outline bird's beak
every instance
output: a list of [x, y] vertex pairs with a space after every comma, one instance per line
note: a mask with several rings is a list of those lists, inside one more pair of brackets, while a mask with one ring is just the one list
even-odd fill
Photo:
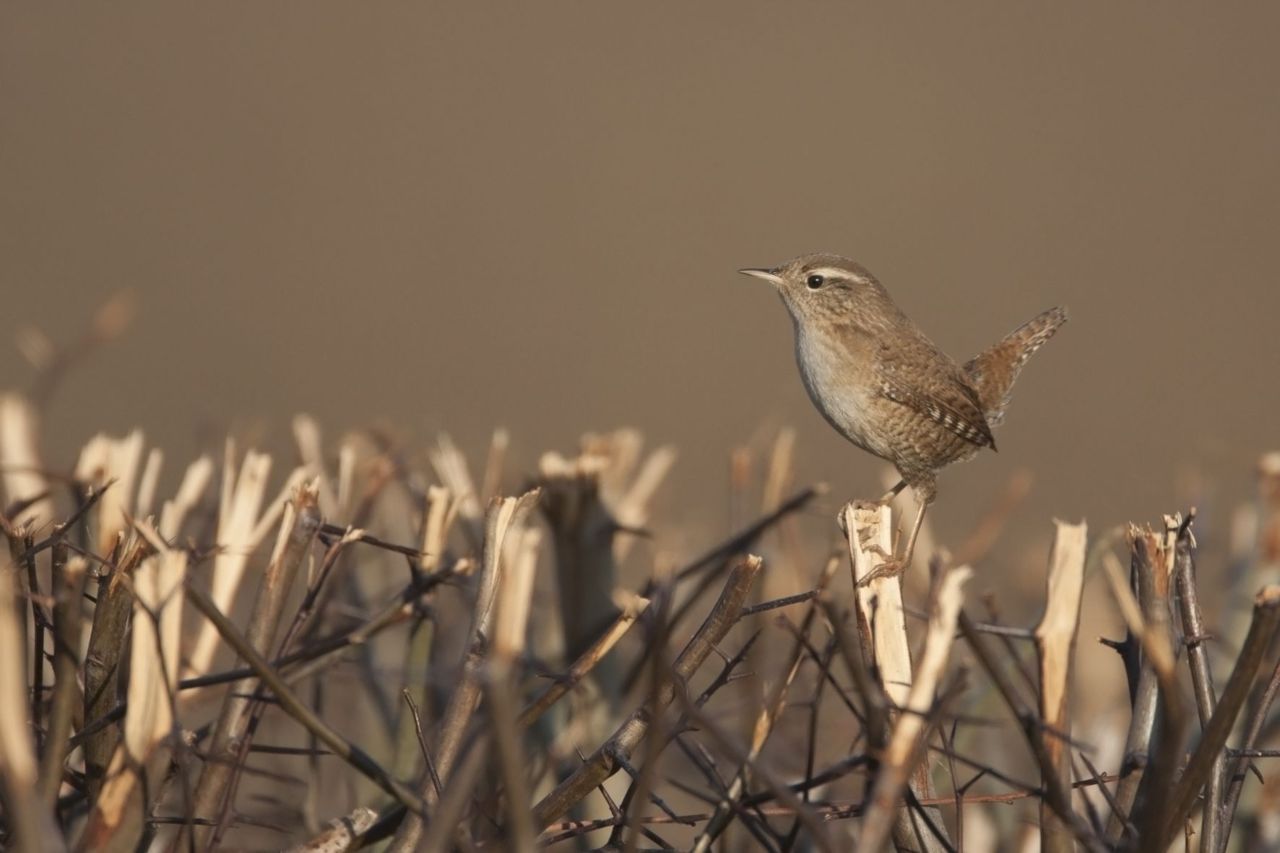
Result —
[[775, 271], [761, 268], [748, 268], [739, 270], [740, 273], [746, 275], [762, 279], [776, 286], [781, 285], [782, 279]]

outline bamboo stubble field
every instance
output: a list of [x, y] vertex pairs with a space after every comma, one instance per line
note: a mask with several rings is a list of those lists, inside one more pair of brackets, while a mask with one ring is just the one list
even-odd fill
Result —
[[[1042, 616], [1030, 627], [1002, 621], [997, 581], [982, 577], [983, 558], [1010, 514], [999, 502], [955, 549], [927, 543], [904, 579], [873, 575], [894, 546], [898, 509], [829, 495], [820, 484], [792, 488], [787, 433], [736, 465], [740, 501], [757, 507], [735, 530], [707, 534], [685, 555], [659, 549], [650, 522], [677, 453], [670, 447], [647, 448], [634, 430], [584, 436], [575, 454], [546, 453], [525, 471], [511, 462], [506, 432], [496, 432], [484, 460], [468, 459], [445, 434], [422, 454], [371, 428], [329, 440], [307, 415], [293, 419], [294, 459], [284, 463], [228, 437], [219, 456], [199, 456], [165, 489], [168, 460], [141, 432], [89, 438], [74, 461], [43, 457], [40, 424], [62, 375], [124, 330], [126, 309], [113, 301], [72, 345], [27, 344], [35, 378], [0, 397], [0, 475], [7, 549], [0, 559], [0, 749], [5, 847], [17, 850], [394, 849], [989, 850], [1065, 850], [1264, 849], [1275, 842], [1276, 797], [1264, 781], [1280, 721], [1271, 708], [1279, 682], [1280, 457], [1261, 456], [1257, 495], [1241, 500], [1233, 546], [1215, 551], [1212, 572], [1237, 594], [1205, 590], [1194, 508], [1114, 531], [1055, 521], [1051, 553], [1039, 566]], [[1081, 672], [1076, 663], [1085, 590], [1101, 587], [1126, 628], [1110, 670]], [[796, 542], [795, 517], [831, 503], [839, 546]], [[1125, 697], [1109, 716], [1096, 707], [1103, 696]]]

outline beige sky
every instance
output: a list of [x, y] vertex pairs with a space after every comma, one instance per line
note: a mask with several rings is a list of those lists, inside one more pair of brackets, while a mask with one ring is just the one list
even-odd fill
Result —
[[[62, 466], [91, 431], [136, 426], [183, 455], [229, 425], [257, 424], [282, 441], [292, 411], [311, 411], [334, 431], [384, 418], [419, 444], [443, 425], [466, 447], [482, 447], [495, 424], [509, 426], [525, 463], [545, 448], [570, 449], [581, 430], [633, 424], [682, 450], [665, 515], [724, 524], [728, 448], [769, 427], [788, 423], [799, 429], [801, 478], [830, 480], [838, 497], [879, 493], [878, 464], [842, 442], [810, 408], [796, 375], [786, 314], [766, 288], [733, 270], [824, 249], [859, 257], [942, 347], [964, 358], [1049, 305], [1068, 304], [1074, 319], [1024, 372], [995, 454], [943, 475], [936, 517], [945, 537], [958, 538], [1017, 466], [1034, 467], [1037, 486], [1002, 554], [1049, 531], [1052, 515], [1105, 525], [1176, 509], [1185, 470], [1203, 470], [1224, 500], [1244, 495], [1255, 456], [1278, 445], [1280, 113], [1276, 7], [968, 4], [726, 4], [263, 4], [141, 7], [6, 5], [0, 17], [0, 335], [9, 340], [23, 318], [66, 336], [113, 289], [136, 287], [141, 311], [131, 335], [72, 376], [52, 410], [49, 453]], [[27, 375], [12, 346], [0, 348], [0, 373], [12, 387]]]

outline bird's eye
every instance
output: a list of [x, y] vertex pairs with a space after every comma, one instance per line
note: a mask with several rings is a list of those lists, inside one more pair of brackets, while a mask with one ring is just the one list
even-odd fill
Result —
[[824, 276], [817, 274], [809, 275], [806, 281], [807, 287], [812, 290], [816, 290], [823, 286], [825, 282]]

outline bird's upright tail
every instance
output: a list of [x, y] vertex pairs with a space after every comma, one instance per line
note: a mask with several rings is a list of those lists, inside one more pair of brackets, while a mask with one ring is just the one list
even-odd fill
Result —
[[973, 358], [964, 365], [964, 370], [978, 394], [989, 426], [995, 427], [1002, 421], [1012, 387], [1024, 364], [1057, 330], [1069, 317], [1064, 307], [1056, 307], [1046, 311], [1019, 327], [993, 346]]

